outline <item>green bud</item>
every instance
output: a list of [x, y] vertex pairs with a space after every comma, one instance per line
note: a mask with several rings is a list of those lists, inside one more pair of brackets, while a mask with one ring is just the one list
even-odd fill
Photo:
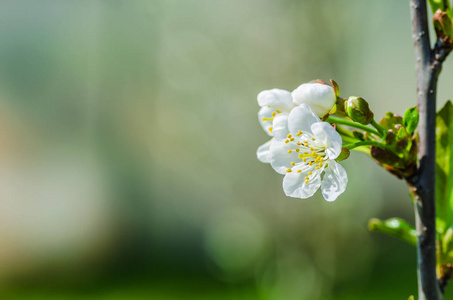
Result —
[[363, 125], [366, 125], [370, 123], [373, 119], [374, 115], [372, 111], [370, 109], [368, 104], [363, 98], [359, 97], [349, 97], [348, 101], [346, 102], [345, 103], [345, 110], [348, 116], [354, 121]]
[[439, 38], [445, 41], [445, 40], [452, 39], [452, 23], [450, 18], [446, 12], [442, 12], [440, 8], [434, 13], [433, 20], [433, 22], [436, 33]]

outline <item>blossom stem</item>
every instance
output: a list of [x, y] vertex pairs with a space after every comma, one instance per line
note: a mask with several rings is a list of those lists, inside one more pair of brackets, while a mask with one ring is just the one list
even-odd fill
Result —
[[342, 134], [344, 133], [339, 132], [341, 136], [343, 141], [350, 143], [353, 143], [361, 141], [355, 138], [347, 135]]
[[371, 122], [371, 125], [375, 128], [383, 135], [385, 135], [385, 129], [381, 126], [373, 119]]
[[357, 140], [354, 136], [352, 132], [349, 130], [339, 127], [336, 128], [336, 129], [339, 134], [344, 137], [347, 137]]
[[360, 129], [374, 134], [380, 137], [383, 137], [383, 135], [379, 132], [374, 129], [367, 126], [350, 121], [344, 119], [329, 117], [327, 118], [327, 122], [350, 126], [350, 127], [354, 127]]
[[391, 152], [395, 154], [400, 157], [401, 155], [397, 153], [394, 152], [394, 151], [384, 144], [378, 142], [372, 141], [361, 141], [350, 144], [344, 145], [343, 147], [348, 149], [349, 150], [362, 146], [373, 146], [378, 147]]

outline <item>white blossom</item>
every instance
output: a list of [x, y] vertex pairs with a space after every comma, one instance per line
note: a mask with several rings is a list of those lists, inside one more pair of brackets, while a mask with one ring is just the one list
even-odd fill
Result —
[[322, 117], [330, 112], [336, 101], [336, 97], [334, 89], [330, 86], [322, 83], [315, 82], [313, 83], [305, 83], [296, 88], [292, 93], [293, 102], [297, 105], [305, 103], [309, 105], [312, 110], [317, 116]]
[[287, 123], [287, 119], [290, 111], [296, 106], [293, 102], [291, 92], [279, 89], [273, 89], [271, 90], [266, 90], [259, 93], [257, 99], [261, 108], [258, 114], [259, 121], [266, 133], [270, 136], [274, 136], [278, 139], [283, 139], [288, 134]]
[[288, 127], [289, 133], [284, 140], [275, 140], [270, 143], [268, 153], [270, 162], [272, 166], [278, 173], [285, 174], [283, 181], [283, 188], [286, 195], [291, 197], [302, 198], [310, 198], [320, 187], [324, 198], [328, 201], [334, 201], [339, 195], [345, 191], [348, 180], [346, 172], [342, 166], [334, 160], [341, 154], [342, 146], [342, 140], [340, 136], [332, 126], [326, 122], [322, 122], [316, 114], [311, 110], [310, 106], [304, 103], [292, 110], [289, 115], [288, 120]]
[[336, 101], [336, 97], [333, 88], [327, 85], [319, 83], [306, 83], [301, 85], [296, 89], [292, 93], [288, 91], [280, 89], [273, 89], [260, 92], [257, 97], [258, 103], [261, 108], [258, 113], [259, 122], [264, 130], [269, 136], [274, 137], [262, 145], [257, 150], [257, 157], [261, 162], [270, 163], [270, 154], [269, 150], [273, 140], [284, 140], [289, 132], [288, 127], [288, 116], [292, 109], [303, 103], [307, 103], [319, 117], [326, 115], [332, 108]]
[[[296, 106], [293, 102], [291, 92], [279, 89], [273, 89], [271, 90], [266, 90], [259, 93], [257, 99], [261, 108], [258, 114], [259, 121], [264, 130], [268, 135], [276, 138], [277, 139], [284, 139], [289, 132], [287, 124], [289, 113]], [[257, 151], [257, 157], [261, 162], [270, 163], [269, 148], [274, 138], [273, 138], [259, 147]]]

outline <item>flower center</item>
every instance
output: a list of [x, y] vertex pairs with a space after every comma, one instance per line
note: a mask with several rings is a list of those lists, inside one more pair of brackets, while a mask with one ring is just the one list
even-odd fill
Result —
[[296, 169], [298, 174], [303, 172], [307, 174], [305, 178], [305, 184], [309, 183], [310, 179], [319, 175], [327, 165], [328, 161], [328, 158], [325, 152], [327, 146], [315, 139], [315, 138], [312, 134], [299, 131], [294, 138], [290, 133], [284, 143], [290, 144], [295, 149], [289, 149], [287, 154], [298, 153], [297, 159], [299, 160], [291, 162], [292, 167], [285, 170], [289, 173]]

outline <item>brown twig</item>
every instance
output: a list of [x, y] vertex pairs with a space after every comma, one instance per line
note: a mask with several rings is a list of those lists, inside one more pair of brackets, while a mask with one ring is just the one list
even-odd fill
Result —
[[436, 261], [435, 200], [435, 153], [436, 137], [435, 133], [436, 121], [436, 97], [437, 81], [443, 62], [451, 50], [451, 45], [447, 46], [442, 40], [438, 39], [435, 47], [431, 50], [428, 27], [426, 0], [410, 0], [413, 39], [415, 51], [417, 82], [417, 97], [420, 120], [418, 130], [419, 134], [418, 153], [419, 165], [415, 176], [407, 180], [414, 198], [415, 217], [418, 240], [417, 250], [419, 299], [424, 300], [438, 300], [443, 298], [436, 275]]

